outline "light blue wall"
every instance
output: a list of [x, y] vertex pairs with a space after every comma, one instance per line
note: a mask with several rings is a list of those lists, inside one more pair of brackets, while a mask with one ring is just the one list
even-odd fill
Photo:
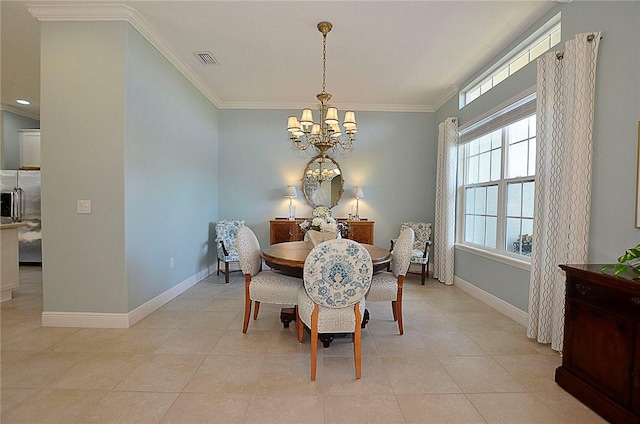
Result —
[[[126, 22], [42, 22], [42, 103], [42, 202], [44, 311], [127, 313], [208, 267], [209, 224], [217, 219], [218, 127], [216, 108], [163, 57]], [[76, 214], [76, 200], [92, 200], [92, 214]], [[174, 268], [169, 267], [169, 257], [174, 257]]]
[[[640, 242], [640, 229], [634, 228], [636, 165], [638, 150], [638, 122], [640, 118], [640, 12], [640, 2], [574, 2], [559, 5], [511, 45], [514, 45], [559, 11], [562, 12], [562, 41], [574, 38], [574, 34], [593, 31], [602, 31], [597, 68], [596, 102], [593, 144], [592, 193], [589, 263], [613, 263], [624, 250]], [[526, 311], [529, 283], [529, 273], [470, 253], [457, 250], [455, 276], [465, 280], [521, 309]], [[457, 106], [457, 98], [452, 99], [436, 113], [438, 123], [448, 116], [458, 116], [461, 126], [535, 85], [536, 74], [535, 63], [532, 63], [461, 110]]]
[[33, 119], [26, 117], [7, 111], [0, 111], [2, 123], [1, 127], [2, 129], [0, 143], [0, 169], [14, 170], [19, 168], [20, 164], [20, 147], [18, 130], [23, 129], [36, 129], [40, 128], [40, 124], [38, 120]]
[[[42, 175], [41, 191], [44, 312], [127, 312], [126, 269], [124, 233], [125, 54], [126, 24], [121, 22], [41, 22], [41, 149]], [[92, 214], [76, 214], [76, 200], [92, 200]]]
[[[362, 186], [366, 197], [360, 201], [360, 215], [375, 221], [375, 243], [386, 247], [390, 238], [397, 236], [400, 223], [405, 220], [433, 220], [434, 215], [437, 142], [437, 127], [432, 113], [401, 113], [357, 112], [358, 131], [354, 149], [350, 157], [335, 156], [344, 175], [345, 191], [339, 203], [333, 210], [333, 216], [347, 217], [349, 205], [355, 205], [353, 187]], [[297, 217], [311, 216], [311, 208], [306, 204], [300, 188], [303, 171], [312, 155], [299, 153], [293, 148], [286, 129], [287, 116], [301, 112], [288, 110], [221, 110], [220, 115], [220, 191], [219, 218], [242, 218], [254, 230], [262, 245], [269, 244], [269, 219], [288, 216], [288, 199], [283, 197], [287, 185], [297, 185], [299, 196], [295, 201]]]
[[[127, 30], [125, 181], [125, 238], [128, 297], [128, 309], [131, 310], [208, 267], [209, 223], [217, 220], [218, 198], [217, 184], [218, 164], [218, 110], [192, 84], [132, 27], [128, 25]], [[170, 258], [173, 258], [174, 267], [170, 268]]]

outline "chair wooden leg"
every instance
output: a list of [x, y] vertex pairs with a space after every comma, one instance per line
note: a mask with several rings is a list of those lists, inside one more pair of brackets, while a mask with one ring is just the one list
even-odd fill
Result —
[[361, 316], [359, 308], [359, 301], [354, 305], [355, 319], [354, 344], [354, 357], [355, 367], [356, 379], [361, 379]]
[[404, 277], [400, 276], [399, 278], [397, 295], [396, 306], [397, 319], [399, 331], [400, 335], [403, 335], [403, 307], [402, 309], [403, 301], [403, 289], [402, 284]]
[[225, 262], [225, 283], [229, 284], [229, 262]]
[[251, 311], [251, 302], [249, 289], [250, 281], [250, 275], [245, 275], [245, 306], [243, 326], [243, 333], [246, 333], [248, 328]]
[[296, 313], [296, 324], [297, 336], [299, 343], [303, 342], [304, 333], [304, 329], [302, 320], [300, 318], [299, 313], [299, 309], [296, 305], [295, 309]]
[[395, 321], [399, 320], [397, 318], [397, 305], [395, 300], [391, 302], [393, 316], [393, 320]]
[[219, 276], [220, 270], [220, 260], [218, 257], [217, 262], [217, 274], [215, 275]]
[[425, 268], [425, 264], [422, 264], [422, 273], [421, 277], [422, 281], [421, 280], [421, 285], [425, 285], [425, 275], [426, 277]]
[[255, 301], [254, 315], [253, 318], [255, 320], [257, 319], [259, 311], [260, 303], [259, 301]]
[[[318, 305], [314, 305], [314, 309], [312, 313], [311, 320], [311, 380], [314, 381], [316, 380], [317, 354], [318, 340]], [[358, 325], [355, 326], [358, 327]]]

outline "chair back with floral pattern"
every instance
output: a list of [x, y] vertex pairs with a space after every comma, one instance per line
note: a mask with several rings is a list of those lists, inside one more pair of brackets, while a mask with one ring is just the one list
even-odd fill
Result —
[[391, 271], [395, 277], [406, 274], [410, 265], [411, 255], [413, 249], [415, 236], [414, 230], [408, 227], [404, 227], [401, 231], [399, 236], [394, 246], [393, 255], [391, 265]]
[[[217, 249], [218, 258], [227, 261], [238, 261], [237, 256], [236, 239], [239, 228], [243, 227], [245, 224], [245, 220], [221, 220], [216, 222], [215, 226], [216, 236], [215, 240]], [[224, 248], [220, 241], [224, 242]]]
[[405, 222], [401, 224], [401, 231], [405, 228], [410, 228], [414, 230], [415, 236], [414, 241], [414, 245], [413, 249], [418, 249], [424, 252], [427, 241], [431, 241], [432, 224], [424, 222], [415, 222], [411, 221], [409, 222]]
[[355, 304], [363, 298], [370, 286], [373, 270], [373, 265], [370, 255], [366, 249], [356, 242], [346, 239], [336, 239], [321, 243], [314, 247], [305, 260], [303, 276], [305, 289], [310, 298], [318, 305], [329, 308], [344, 308]]
[[261, 270], [262, 260], [260, 252], [261, 252], [259, 242], [253, 231], [247, 226], [242, 226], [238, 229], [236, 242], [237, 246], [238, 258], [243, 274], [248, 274], [253, 277]]

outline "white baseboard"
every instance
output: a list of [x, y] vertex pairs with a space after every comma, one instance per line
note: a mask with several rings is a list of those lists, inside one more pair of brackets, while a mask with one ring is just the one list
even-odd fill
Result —
[[454, 276], [454, 285], [491, 307], [502, 313], [515, 321], [525, 327], [528, 325], [528, 316], [527, 312], [521, 310], [491, 294], [462, 279]]
[[42, 326], [49, 327], [70, 327], [93, 328], [128, 328], [136, 323], [196, 284], [203, 279], [210, 275], [209, 268], [207, 268], [180, 283], [141, 305], [128, 313], [104, 313], [82, 312], [55, 312], [43, 311], [42, 316]]

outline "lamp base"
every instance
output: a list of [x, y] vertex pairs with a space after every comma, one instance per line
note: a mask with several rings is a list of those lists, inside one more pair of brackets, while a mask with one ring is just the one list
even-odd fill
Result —
[[295, 220], [295, 207], [294, 205], [290, 205], [289, 208], [289, 212], [288, 219], [291, 220]]

